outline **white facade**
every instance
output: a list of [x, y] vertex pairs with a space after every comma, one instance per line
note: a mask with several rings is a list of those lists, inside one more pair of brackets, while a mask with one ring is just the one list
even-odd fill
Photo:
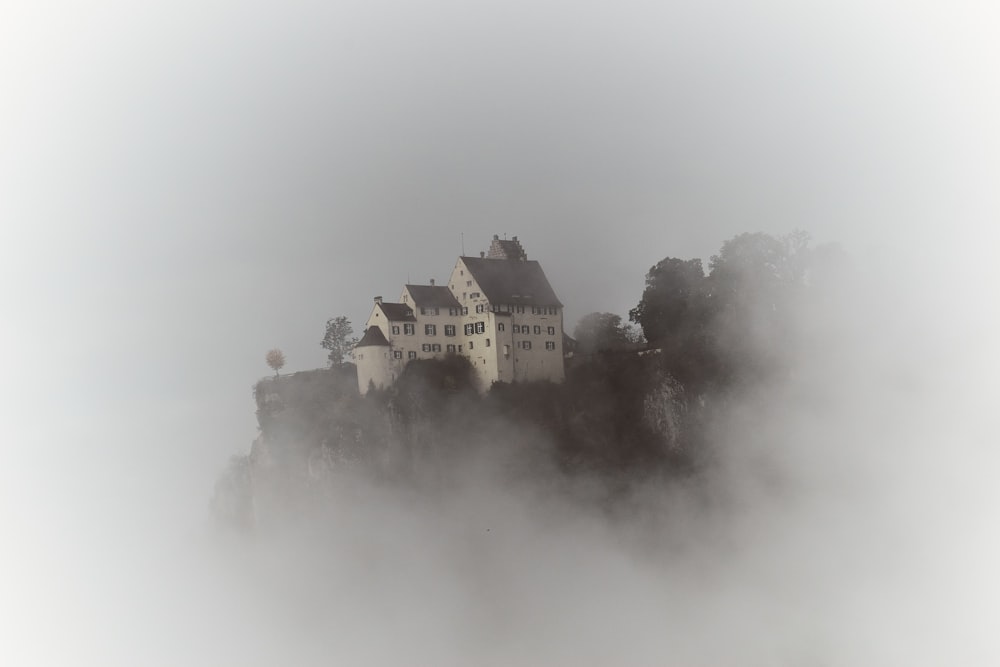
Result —
[[372, 387], [379, 389], [383, 389], [392, 384], [398, 376], [398, 372], [392, 359], [392, 352], [389, 346], [368, 346], [356, 350], [354, 355], [357, 368], [359, 389], [363, 395]]
[[528, 262], [515, 236], [513, 241], [501, 241], [496, 236], [488, 256], [458, 258], [447, 285], [405, 285], [398, 303], [385, 303], [379, 296], [365, 325], [365, 335], [354, 351], [360, 391], [365, 394], [371, 385], [381, 389], [393, 384], [409, 360], [441, 358], [450, 353], [465, 356], [472, 363], [478, 390], [487, 391], [493, 382], [563, 381], [563, 309], [537, 262]]
[[[564, 380], [562, 345], [563, 332], [561, 304], [557, 301], [551, 305], [525, 305], [516, 301], [534, 300], [521, 295], [512, 294], [495, 297], [497, 302], [491, 302], [469, 262], [482, 259], [459, 257], [449, 280], [449, 287], [466, 314], [462, 318], [462, 330], [467, 339], [465, 354], [471, 361], [481, 385], [486, 388], [495, 381], [508, 382], [546, 380], [560, 382]], [[487, 259], [492, 262], [512, 262], [517, 260]]]

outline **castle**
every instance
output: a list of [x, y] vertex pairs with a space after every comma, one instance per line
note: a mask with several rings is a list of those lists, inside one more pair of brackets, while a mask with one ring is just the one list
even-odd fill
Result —
[[478, 389], [485, 392], [492, 383], [545, 380], [560, 382], [564, 380], [563, 342], [563, 307], [537, 261], [529, 260], [516, 236], [509, 241], [494, 235], [489, 251], [477, 257], [459, 256], [446, 286], [405, 284], [398, 302], [390, 303], [377, 296], [362, 338], [353, 350], [360, 393], [366, 393], [370, 387], [383, 388], [392, 384], [409, 361], [416, 359], [436, 359], [452, 353], [466, 357], [472, 364]]

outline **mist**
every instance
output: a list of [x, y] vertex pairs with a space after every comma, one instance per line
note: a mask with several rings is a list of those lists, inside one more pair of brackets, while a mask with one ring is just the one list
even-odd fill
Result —
[[[981, 4], [849, 3], [827, 8], [773, 3], [483, 3], [177, 3], [141, 6], [110, 2], [10, 2], [0, 8], [0, 288], [9, 373], [1, 393], [5, 426], [0, 505], [4, 528], [0, 657], [5, 664], [589, 664], [726, 665], [991, 664], [1000, 654], [990, 622], [998, 613], [996, 404], [1000, 323], [995, 293], [1000, 138], [995, 8]], [[609, 511], [599, 479], [554, 482], [547, 469], [514, 466], [501, 454], [512, 440], [531, 441], [538, 433], [510, 435], [438, 474], [395, 485], [352, 474], [338, 475], [326, 502], [252, 537], [218, 533], [208, 518], [213, 485], [230, 456], [245, 453], [256, 434], [251, 393], [268, 348], [281, 346], [292, 371], [323, 367], [322, 324], [344, 313], [359, 327], [375, 294], [395, 295], [403, 282], [442, 278], [463, 248], [474, 254], [496, 233], [518, 234], [566, 304], [567, 325], [592, 310], [626, 314], [639, 298], [646, 270], [665, 256], [708, 258], [726, 238], [747, 230], [781, 234], [797, 227], [846, 249], [852, 264], [834, 289], [799, 313], [794, 346], [777, 351], [795, 371], [779, 383], [734, 402], [713, 427], [713, 461], [690, 480], [639, 485]]]

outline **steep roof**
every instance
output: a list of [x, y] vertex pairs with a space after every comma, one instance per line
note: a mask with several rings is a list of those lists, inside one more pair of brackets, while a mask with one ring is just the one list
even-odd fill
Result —
[[461, 257], [463, 261], [491, 303], [496, 304], [555, 306], [562, 306], [546, 277], [538, 261], [482, 258], [478, 257]]
[[457, 308], [462, 307], [449, 289], [445, 286], [419, 285], [412, 285], [408, 284], [405, 286], [417, 307], [434, 307]]
[[397, 303], [382, 302], [377, 305], [382, 309], [388, 321], [392, 321], [415, 322], [416, 320], [411, 307], [407, 304]]
[[365, 333], [361, 340], [357, 343], [355, 347], [380, 346], [389, 346], [390, 344], [378, 326], [370, 326], [365, 332]]

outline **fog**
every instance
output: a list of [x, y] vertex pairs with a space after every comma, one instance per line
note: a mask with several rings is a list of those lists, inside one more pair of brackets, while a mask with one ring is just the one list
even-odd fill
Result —
[[[0, 293], [5, 317], [0, 338], [8, 355], [0, 493], [3, 533], [0, 661], [6, 664], [625, 664], [750, 665], [992, 664], [1000, 654], [991, 622], [998, 614], [996, 450], [1000, 323], [995, 295], [1000, 137], [995, 8], [985, 3], [848, 2], [829, 7], [784, 3], [283, 3], [7, 2], [0, 7]], [[601, 509], [590, 481], [550, 490], [545, 475], [508, 475], [488, 451], [449, 471], [438, 494], [346, 477], [316, 513], [252, 538], [216, 534], [207, 512], [214, 482], [231, 455], [246, 452], [256, 432], [250, 389], [271, 346], [284, 349], [291, 371], [323, 366], [322, 322], [344, 313], [360, 328], [376, 293], [393, 299], [406, 279], [444, 278], [462, 249], [475, 254], [496, 233], [517, 234], [566, 304], [567, 324], [596, 309], [625, 314], [640, 298], [645, 270], [665, 256], [706, 258], [740, 231], [786, 232], [796, 227], [848, 249], [853, 269], [827, 298], [801, 314], [792, 377], [737, 404], [714, 426], [718, 453], [705, 473], [689, 483], [643, 486], [619, 512]]]

